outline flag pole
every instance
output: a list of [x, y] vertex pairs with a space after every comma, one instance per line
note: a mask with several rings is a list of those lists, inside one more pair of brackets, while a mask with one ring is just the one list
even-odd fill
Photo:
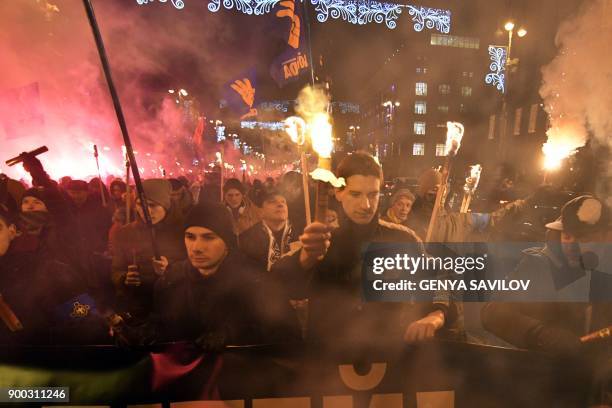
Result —
[[83, 0], [83, 2], [92, 31], [103, 70], [110, 93], [115, 111], [121, 131], [132, 172], [136, 188], [143, 212], [144, 220], [150, 232], [151, 240], [154, 256], [156, 259], [160, 259], [159, 251], [155, 237], [155, 232], [148, 207], [146, 198], [130, 138], [127, 127], [126, 122], [114, 82], [112, 78], [110, 66], [97, 20], [96, 18], [91, 0]]

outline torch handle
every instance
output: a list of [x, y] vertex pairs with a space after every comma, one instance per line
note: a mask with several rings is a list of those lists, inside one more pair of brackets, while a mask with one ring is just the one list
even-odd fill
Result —
[[442, 202], [443, 197], [445, 196], [445, 192], [449, 174], [449, 170], [451, 163], [451, 157], [447, 156], [444, 163], [442, 171], [442, 179], [440, 187], [438, 189], [434, 206], [430, 220], [425, 240], [425, 242], [431, 242], [431, 240]]
[[301, 164], [302, 180], [304, 196], [305, 211], [306, 221], [306, 225], [310, 225], [312, 221], [310, 205], [310, 198], [308, 182], [308, 165], [306, 161], [305, 153], [301, 150], [300, 158]]
[[[25, 157], [23, 153], [4, 162], [9, 166], [12, 166], [18, 163], [23, 161]], [[48, 152], [48, 150], [47, 146], [43, 146], [27, 153], [27, 155], [34, 156], [36, 156], [46, 152]]]
[[316, 222], [326, 223], [326, 214], [328, 207], [329, 200], [328, 189], [328, 183], [321, 181], [317, 181], [316, 199], [315, 218]]
[[[102, 67], [111, 96], [112, 101], [126, 149], [132, 171], [137, 192], [140, 200], [143, 204], [147, 202], [142, 182], [130, 139], [124, 114], [122, 109], [117, 90], [114, 83], [111, 72], [110, 65], [102, 37], [91, 0], [82, 0], [94, 38]], [[149, 227], [153, 251], [155, 259], [161, 259], [149, 210], [147, 205], [142, 206], [145, 224]]]

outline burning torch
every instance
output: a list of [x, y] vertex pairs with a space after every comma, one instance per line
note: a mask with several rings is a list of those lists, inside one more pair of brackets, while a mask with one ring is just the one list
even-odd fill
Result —
[[100, 168], [99, 163], [99, 154], [98, 149], [96, 144], [93, 144], [93, 152], [95, 159], [98, 173], [99, 185], [101, 199], [103, 207], [107, 207], [106, 197], [105, 196], [104, 192], [104, 188], [101, 176]]
[[466, 180], [464, 187], [464, 193], [463, 200], [461, 206], [460, 213], [467, 213], [470, 206], [471, 200], [478, 186], [481, 174], [482, 168], [481, 164], [477, 164], [470, 167], [470, 176]]
[[304, 150], [303, 149], [303, 145], [305, 141], [306, 129], [306, 122], [300, 117], [293, 116], [285, 119], [285, 130], [293, 142], [297, 144], [299, 155], [300, 153], [300, 159], [304, 196], [304, 200], [306, 219], [306, 223], [307, 225], [311, 223], [310, 198], [308, 184], [308, 167]]
[[328, 204], [328, 183], [337, 188], [345, 186], [345, 180], [342, 178], [338, 179], [331, 171], [331, 153], [333, 148], [332, 133], [332, 127], [329, 121], [329, 117], [327, 113], [318, 113], [313, 116], [311, 123], [309, 123], [309, 131], [313, 149], [318, 154], [318, 166], [311, 174], [312, 178], [317, 181], [316, 198], [315, 221], [325, 223]]
[[461, 123], [455, 122], [447, 122], [447, 133], [445, 153], [445, 161], [442, 170], [442, 180], [441, 185], [437, 192], [434, 206], [429, 224], [425, 241], [430, 242], [444, 196], [445, 196], [448, 179], [453, 160], [459, 150], [464, 132], [464, 127]]

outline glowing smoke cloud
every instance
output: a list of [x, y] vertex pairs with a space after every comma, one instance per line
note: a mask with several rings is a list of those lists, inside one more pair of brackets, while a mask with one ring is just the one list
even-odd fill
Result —
[[[39, 157], [54, 179], [66, 175], [81, 178], [93, 177], [97, 172], [90, 146], [93, 142], [100, 147], [101, 174], [123, 176], [122, 141], [89, 26], [81, 2], [65, 0], [0, 1], [0, 54], [2, 58], [2, 74], [0, 78], [0, 99], [7, 92], [35, 83], [39, 86], [40, 101], [28, 101], [24, 106], [39, 104], [44, 121], [37, 130], [16, 136], [5, 124], [12, 121], [10, 112], [0, 110], [0, 171], [18, 179], [26, 174], [20, 165], [9, 168], [3, 164], [5, 160], [17, 154], [46, 144], [51, 151]], [[95, 6], [134, 146], [139, 167], [146, 177], [158, 176], [160, 166], [177, 175], [194, 156], [176, 141], [191, 137], [195, 124], [185, 124], [183, 111], [167, 93], [167, 88], [159, 89], [154, 85], [145, 86], [143, 78], [170, 77], [174, 66], [172, 56], [191, 56], [193, 76], [220, 83], [211, 55], [202, 51], [201, 44], [227, 35], [223, 28], [212, 24], [202, 29], [196, 24], [197, 16], [184, 18], [184, 25], [177, 25], [172, 16], [145, 16], [142, 12], [113, 1], [96, 1]]]
[[612, 55], [609, 51], [609, 43], [612, 36], [612, 24], [610, 20], [612, 5], [605, 0], [593, 0], [586, 3], [579, 15], [563, 23], [558, 31], [556, 41], [560, 49], [559, 55], [547, 66], [543, 69], [543, 84], [539, 92], [545, 103], [545, 109], [550, 116], [551, 128], [547, 131], [548, 141], [542, 148], [546, 156], [545, 165], [547, 169], [556, 167], [562, 159], [586, 143], [590, 131], [601, 144], [610, 145], [612, 133], [612, 92]]

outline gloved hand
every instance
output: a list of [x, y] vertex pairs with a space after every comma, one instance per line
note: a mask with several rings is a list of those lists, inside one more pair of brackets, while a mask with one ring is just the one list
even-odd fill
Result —
[[44, 171], [43, 165], [37, 157], [26, 152], [24, 152], [21, 154], [23, 157], [23, 161], [22, 161], [24, 169], [29, 173], [35, 172], [38, 171]]
[[195, 341], [196, 345], [204, 351], [209, 352], [214, 352], [218, 353], [223, 351], [225, 348], [227, 340], [227, 336], [224, 330], [213, 330], [203, 334]]

